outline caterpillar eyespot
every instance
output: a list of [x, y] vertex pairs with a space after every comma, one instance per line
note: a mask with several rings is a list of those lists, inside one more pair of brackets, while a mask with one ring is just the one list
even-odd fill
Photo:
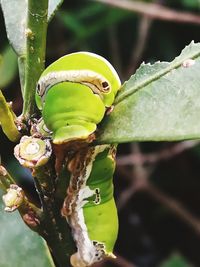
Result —
[[110, 88], [108, 83], [105, 81], [103, 82], [102, 83], [102, 87], [103, 87], [105, 92], [108, 92]]

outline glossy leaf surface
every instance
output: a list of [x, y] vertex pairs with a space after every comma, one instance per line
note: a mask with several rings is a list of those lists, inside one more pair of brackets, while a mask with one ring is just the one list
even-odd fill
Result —
[[174, 141], [188, 139], [195, 139], [200, 137], [200, 75], [200, 43], [194, 44], [193, 42], [183, 50], [181, 54], [170, 63], [166, 62], [157, 62], [152, 65], [143, 63], [133, 76], [124, 84], [116, 97], [114, 111], [108, 116], [104, 120], [100, 128], [98, 140], [99, 143], [119, 143], [135, 141], [165, 141], [170, 140]]
[[[26, 46], [26, 31], [27, 33], [26, 26], [26, 22], [28, 6], [28, 1], [24, 0], [0, 0], [0, 3], [3, 11], [6, 27], [8, 39], [18, 55], [22, 55], [25, 54]], [[52, 18], [56, 11], [63, 1], [64, 0], [49, 0], [49, 5], [48, 16], [49, 20]], [[37, 14], [34, 15], [37, 16]], [[15, 26], [18, 25], [18, 27]]]

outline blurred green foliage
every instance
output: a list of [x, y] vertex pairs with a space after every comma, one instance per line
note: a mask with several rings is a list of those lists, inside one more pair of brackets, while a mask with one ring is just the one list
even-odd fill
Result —
[[3, 89], [11, 83], [16, 76], [17, 74], [17, 57], [15, 53], [12, 48], [8, 45], [4, 50], [1, 55], [0, 62], [0, 88]]
[[160, 267], [192, 267], [183, 257], [177, 254], [172, 255], [168, 260], [167, 260], [160, 265]]
[[76, 46], [80, 41], [83, 46], [85, 41], [86, 43], [90, 37], [94, 36], [101, 37], [101, 31], [122, 21], [128, 17], [131, 17], [132, 15], [130, 12], [122, 10], [116, 9], [110, 9], [103, 5], [96, 3], [98, 4], [89, 4], [83, 9], [77, 12], [77, 10], [73, 11], [60, 11], [57, 16], [68, 30], [68, 31], [72, 33], [72, 38], [73, 40], [71, 46]]

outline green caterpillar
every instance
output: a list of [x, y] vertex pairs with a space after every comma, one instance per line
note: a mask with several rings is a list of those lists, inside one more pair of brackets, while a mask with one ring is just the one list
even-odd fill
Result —
[[[115, 96], [121, 85], [118, 75], [110, 63], [103, 58], [95, 54], [86, 52], [81, 52], [68, 55], [61, 58], [49, 66], [43, 73], [37, 85], [36, 100], [38, 108], [42, 110], [42, 114], [44, 122], [52, 134], [53, 143], [62, 145], [71, 141], [81, 140], [85, 140], [96, 131], [97, 124], [101, 121], [105, 114], [107, 108], [111, 107], [114, 100]], [[70, 182], [64, 202], [62, 212], [71, 226], [73, 237], [76, 243], [77, 249], [77, 253], [71, 256], [71, 264], [75, 267], [86, 267], [106, 257], [115, 257], [112, 253], [117, 236], [118, 230], [118, 220], [115, 202], [113, 198], [113, 175], [115, 167], [115, 147], [110, 145], [103, 145], [99, 146], [92, 146], [80, 149], [73, 159], [67, 164], [71, 174], [69, 178]]]
[[116, 94], [121, 85], [119, 78], [116, 72], [109, 62], [102, 57], [92, 53], [84, 52], [77, 52], [62, 57], [49, 66], [43, 73], [38, 82], [36, 96], [36, 101], [37, 105], [42, 111], [43, 118], [46, 125], [53, 133], [53, 142], [56, 144], [60, 144], [71, 141], [69, 140], [85, 139], [96, 130], [96, 125], [103, 119], [106, 109], [112, 105]]
[[[113, 198], [113, 174], [115, 167], [115, 160], [114, 156], [115, 152], [115, 148], [108, 145], [92, 147], [87, 151], [82, 151], [83, 155], [80, 153], [80, 158], [83, 165], [84, 166], [84, 161], [82, 155], [87, 164], [83, 169], [77, 180], [76, 171], [71, 173], [70, 184], [67, 193], [68, 193], [63, 206], [62, 213], [67, 219], [72, 229], [73, 237], [76, 243], [77, 248], [77, 252], [71, 256], [71, 264], [75, 267], [86, 267], [107, 257], [115, 257], [112, 252], [118, 233], [118, 221], [117, 212], [114, 199]], [[75, 168], [80, 164], [78, 160], [74, 165]], [[87, 156], [83, 154], [86, 152]]]

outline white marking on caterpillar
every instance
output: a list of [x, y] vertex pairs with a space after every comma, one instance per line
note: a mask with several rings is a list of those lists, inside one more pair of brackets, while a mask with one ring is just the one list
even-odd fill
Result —
[[[72, 229], [73, 237], [76, 243], [77, 248], [77, 252], [71, 256], [71, 263], [73, 267], [84, 267], [92, 265], [92, 264], [101, 260], [106, 256], [112, 256], [111, 254], [107, 255], [104, 244], [95, 240], [92, 240], [89, 238], [88, 231], [84, 218], [83, 207], [88, 201], [86, 199], [92, 196], [100, 193], [99, 188], [92, 190], [86, 184], [89, 177], [90, 176], [94, 161], [97, 155], [102, 152], [110, 146], [106, 145], [102, 145], [91, 148], [90, 153], [88, 151], [87, 155], [90, 154], [89, 161], [86, 157], [85, 162], [85, 166], [82, 167], [86, 169], [81, 169], [80, 176], [77, 178], [75, 175], [76, 181], [74, 184], [73, 173], [70, 179], [70, 184], [68, 190], [68, 195], [65, 200], [63, 208], [64, 209], [63, 214], [66, 218]], [[74, 188], [75, 184], [78, 187]], [[100, 199], [98, 203], [95, 204], [100, 204]], [[65, 210], [68, 210], [67, 214]]]
[[[117, 81], [117, 82], [120, 88], [121, 85], [121, 82], [118, 75], [116, 71], [110, 62], [103, 57], [99, 55], [95, 54], [95, 57], [99, 59], [105, 63], [109, 68], [112, 72], [112, 73]], [[84, 51], [85, 52], [81, 52], [82, 54], [86, 54], [90, 56], [91, 55], [93, 55], [93, 53]]]
[[40, 78], [40, 79], [37, 86], [37, 94], [41, 97], [43, 102], [44, 102], [45, 96], [50, 88], [56, 84], [63, 82], [71, 82], [80, 83], [86, 85], [91, 88], [91, 90], [95, 93], [100, 95], [102, 93], [109, 93], [111, 89], [111, 87], [108, 81], [101, 75], [93, 71], [89, 70], [68, 70], [64, 71], [60, 71], [50, 72], [44, 76]]
[[100, 190], [101, 189], [97, 188], [95, 190], [95, 200], [93, 201], [95, 205], [96, 203], [96, 205], [100, 204], [101, 200]]

